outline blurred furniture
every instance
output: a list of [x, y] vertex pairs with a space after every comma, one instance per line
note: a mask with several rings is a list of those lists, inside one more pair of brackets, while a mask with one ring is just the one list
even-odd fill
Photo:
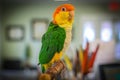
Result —
[[21, 61], [16, 59], [17, 60], [3, 60], [2, 69], [0, 72], [0, 80], [37, 80], [38, 78], [38, 72], [37, 67], [29, 66], [31, 67], [25, 67], [23, 66]]
[[18, 59], [5, 59], [4, 61], [3, 59], [2, 66], [2, 70], [23, 70], [23, 68], [21, 64], [22, 64], [20, 60]]
[[99, 66], [100, 74], [100, 76], [101, 80], [120, 80], [120, 64], [118, 63], [113, 63], [111, 64], [103, 64]]
[[37, 80], [38, 78], [38, 71], [36, 70], [2, 70], [4, 71], [0, 71], [0, 80]]

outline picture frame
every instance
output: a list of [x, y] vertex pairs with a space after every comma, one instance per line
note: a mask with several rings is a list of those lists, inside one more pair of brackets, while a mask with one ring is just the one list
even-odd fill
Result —
[[6, 39], [10, 41], [20, 41], [24, 39], [24, 35], [25, 31], [24, 33], [24, 27], [21, 25], [10, 25], [6, 27], [6, 32], [5, 30], [6, 34]]
[[31, 31], [32, 29], [31, 33], [32, 31], [32, 38], [33, 40], [37, 40], [37, 41], [41, 40], [41, 39], [43, 35], [47, 30], [48, 22], [49, 22], [48, 19], [33, 19], [32, 22], [32, 26]]

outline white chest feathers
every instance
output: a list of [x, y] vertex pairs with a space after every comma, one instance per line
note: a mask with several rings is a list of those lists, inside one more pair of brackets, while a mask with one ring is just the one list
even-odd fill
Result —
[[66, 52], [66, 51], [69, 46], [71, 42], [72, 32], [71, 34], [71, 29], [67, 29], [65, 30], [66, 32], [66, 36], [63, 49], [62, 52]]

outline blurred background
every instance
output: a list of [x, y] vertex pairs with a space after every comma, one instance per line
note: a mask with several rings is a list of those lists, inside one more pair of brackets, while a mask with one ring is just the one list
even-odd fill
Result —
[[[89, 52], [94, 51], [95, 48], [98, 43], [100, 45], [91, 74], [90, 73], [86, 79], [87, 80], [120, 80], [120, 64], [119, 66], [120, 60], [120, 1], [118, 0], [0, 0], [0, 80], [38, 80], [38, 78], [40, 71], [37, 65], [38, 63], [38, 57], [41, 46], [41, 37], [46, 31], [48, 27], [49, 22], [51, 22], [52, 18], [53, 12], [58, 5], [66, 3], [70, 3], [74, 5], [75, 7], [75, 20], [73, 26], [72, 35], [73, 35], [71, 44], [66, 53], [66, 54], [70, 61], [72, 65], [72, 70], [68, 70], [65, 74], [64, 80], [79, 80], [80, 74], [80, 65], [77, 73], [74, 69], [79, 65], [75, 66], [74, 67], [75, 61], [77, 58], [76, 56], [77, 50], [79, 51], [81, 45], [84, 50], [87, 40], [88, 40], [90, 44], [90, 48]], [[110, 76], [114, 76], [114, 78], [112, 77]]]

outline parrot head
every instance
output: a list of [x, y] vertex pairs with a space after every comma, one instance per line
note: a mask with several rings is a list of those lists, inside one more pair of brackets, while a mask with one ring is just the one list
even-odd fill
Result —
[[74, 6], [70, 4], [65, 4], [58, 6], [55, 10], [55, 11], [53, 15], [53, 23], [59, 25], [60, 27], [67, 28], [72, 28], [72, 24], [74, 19]]

